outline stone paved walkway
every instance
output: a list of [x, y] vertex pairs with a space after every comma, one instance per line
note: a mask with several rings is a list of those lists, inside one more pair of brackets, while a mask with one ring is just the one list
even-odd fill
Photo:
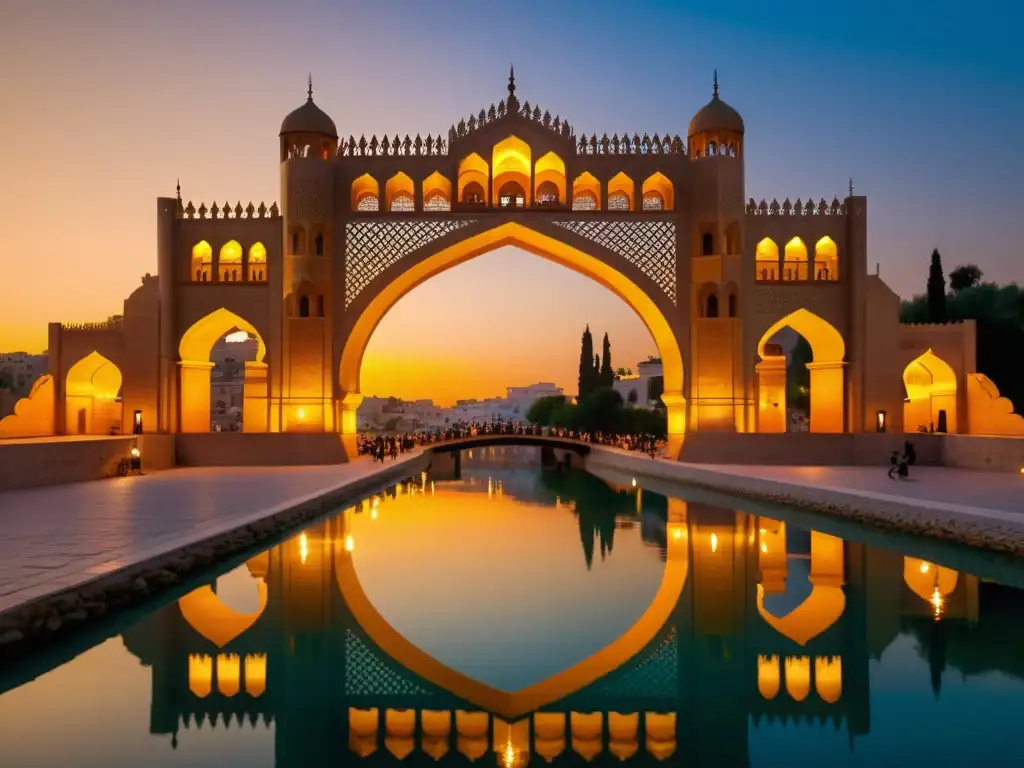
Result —
[[[342, 465], [297, 467], [185, 468], [146, 475], [0, 493], [0, 612], [21, 603], [75, 585], [162, 552], [169, 551], [261, 517], [274, 508], [312, 496], [317, 496], [341, 485], [369, 476], [382, 468], [366, 458]], [[397, 464], [412, 462], [421, 452], [402, 455]]]
[[906, 481], [896, 481], [888, 479], [885, 467], [841, 466], [837, 467], [776, 466], [702, 465], [686, 465], [692, 468], [705, 468], [734, 475], [793, 483], [856, 493], [882, 494], [902, 497], [907, 500], [929, 503], [950, 504], [1001, 513], [999, 517], [1006, 513], [1024, 517], [1024, 475], [1000, 472], [936, 467], [912, 467], [910, 479]]

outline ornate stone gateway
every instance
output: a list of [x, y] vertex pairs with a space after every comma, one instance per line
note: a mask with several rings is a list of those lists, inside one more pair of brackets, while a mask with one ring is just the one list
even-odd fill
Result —
[[[905, 391], [900, 375], [917, 359], [931, 364], [914, 368], [911, 418], [922, 423], [941, 410], [952, 425], [969, 423], [965, 377], [974, 375], [972, 327], [899, 326], [897, 297], [867, 267], [866, 198], [850, 194], [843, 200], [753, 201], [744, 192], [745, 126], [739, 114], [719, 97], [716, 77], [712, 98], [691, 120], [685, 139], [672, 133], [583, 134], [561, 116], [518, 98], [513, 72], [503, 99], [451, 125], [446, 134], [340, 137], [334, 121], [314, 103], [311, 83], [306, 102], [286, 117], [278, 135], [283, 204], [198, 204], [177, 198], [158, 198], [158, 278], [147, 277], [108, 324], [50, 325], [51, 384], [38, 388], [37, 399], [0, 427], [0, 434], [93, 431], [144, 424], [146, 431], [205, 432], [210, 428], [211, 349], [216, 340], [237, 329], [257, 338], [257, 357], [244, 365], [244, 431], [355, 434], [363, 353], [381, 317], [409, 290], [445, 270], [501, 246], [513, 245], [582, 273], [616, 293], [644, 320], [661, 352], [669, 432], [786, 432], [787, 357], [771, 337], [785, 326], [800, 333], [810, 345], [810, 430], [814, 432], [903, 431]], [[972, 412], [991, 433], [1024, 433], [1005, 413], [993, 388], [978, 386]], [[118, 407], [81, 364], [87, 358], [121, 374]]]

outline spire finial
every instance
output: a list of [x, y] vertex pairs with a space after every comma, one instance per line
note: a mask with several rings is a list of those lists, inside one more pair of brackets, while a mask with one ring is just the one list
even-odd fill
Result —
[[849, 196], [852, 197], [854, 193], [854, 187], [853, 180], [851, 177], [849, 180], [849, 185], [848, 189], [849, 193]]
[[180, 192], [180, 179], [176, 180], [176, 193], [177, 199], [180, 203], [181, 199]]
[[313, 97], [313, 89], [312, 82], [311, 73], [309, 73], [308, 78], [308, 87], [307, 96], [308, 96], [307, 100], [312, 103]]
[[714, 69], [713, 82], [713, 95], [716, 99], [718, 97], [718, 93], [719, 87], [718, 80], [717, 69], [718, 68]]
[[514, 98], [515, 89], [514, 65], [510, 65], [510, 73], [509, 77], [508, 88], [509, 96]]

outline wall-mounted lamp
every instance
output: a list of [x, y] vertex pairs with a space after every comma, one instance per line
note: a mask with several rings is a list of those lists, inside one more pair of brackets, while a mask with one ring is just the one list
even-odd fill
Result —
[[142, 410], [135, 410], [133, 414], [133, 434], [139, 435], [143, 433], [143, 429]]
[[886, 412], [881, 410], [876, 412], [876, 432], [882, 433], [886, 431]]

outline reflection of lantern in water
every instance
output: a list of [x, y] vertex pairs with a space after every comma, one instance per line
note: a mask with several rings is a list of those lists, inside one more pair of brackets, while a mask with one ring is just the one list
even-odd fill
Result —
[[302, 564], [306, 563], [308, 555], [308, 541], [306, 533], [301, 533], [299, 540], [300, 557]]
[[347, 535], [345, 539], [345, 547], [346, 551], [351, 552], [354, 550], [354, 540], [352, 535]]
[[718, 538], [716, 533], [712, 533], [710, 537], [710, 545], [712, 553], [717, 552], [718, 544]]

